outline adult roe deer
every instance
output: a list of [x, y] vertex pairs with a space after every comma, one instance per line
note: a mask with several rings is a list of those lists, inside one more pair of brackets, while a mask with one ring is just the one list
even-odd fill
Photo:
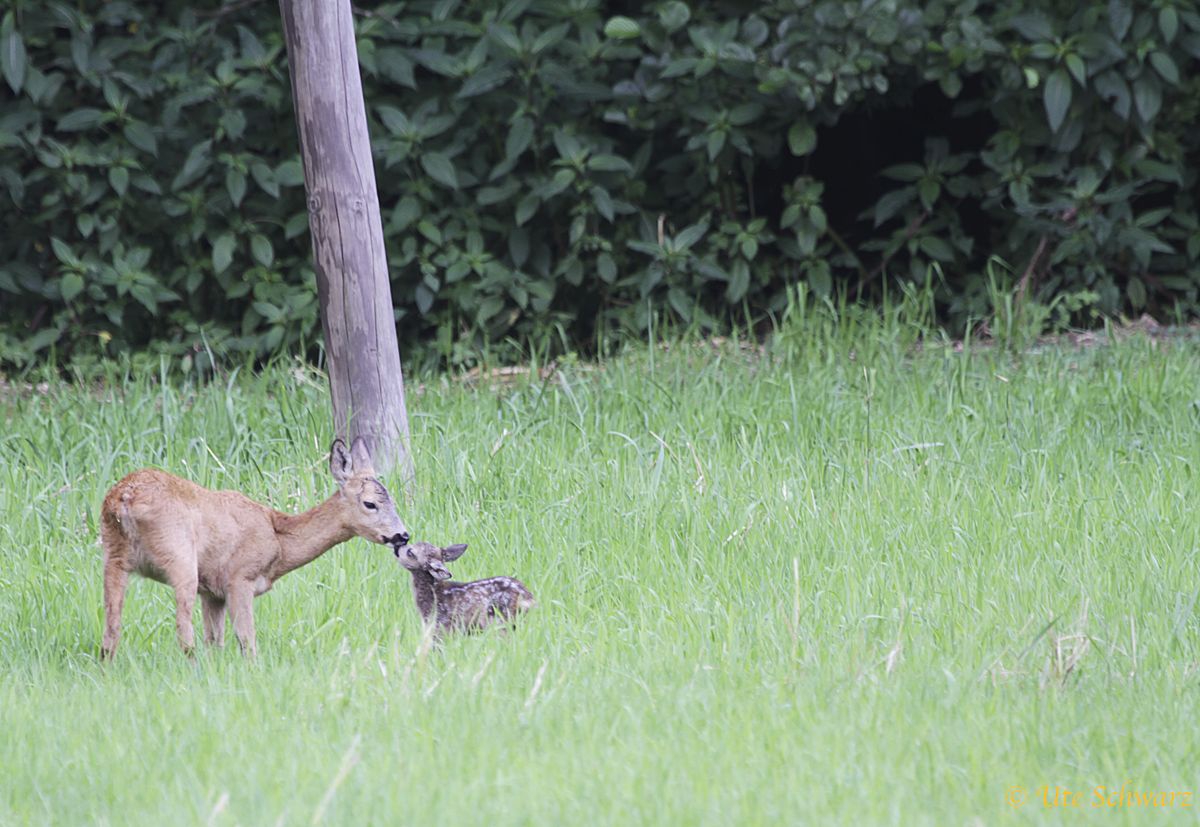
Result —
[[452, 575], [443, 563], [457, 560], [467, 549], [467, 544], [457, 544], [442, 548], [429, 543], [419, 542], [395, 547], [395, 555], [412, 576], [413, 591], [418, 610], [426, 623], [434, 624], [439, 635], [448, 630], [475, 632], [498, 622], [511, 622], [521, 613], [535, 606], [536, 602], [528, 589], [519, 580], [509, 577], [496, 577], [468, 582], [447, 582]]
[[192, 614], [197, 593], [201, 597], [206, 643], [223, 645], [226, 607], [244, 654], [254, 658], [256, 647], [252, 600], [270, 589], [277, 578], [316, 559], [327, 550], [355, 536], [399, 548], [410, 537], [385, 486], [376, 478], [368, 448], [360, 436], [349, 450], [340, 438], [331, 445], [330, 470], [339, 490], [319, 506], [298, 515], [285, 514], [258, 503], [235, 491], [214, 491], [157, 469], [143, 469], [130, 474], [109, 489], [101, 510], [101, 540], [104, 551], [104, 592], [105, 626], [101, 656], [112, 658], [119, 640], [124, 598], [130, 572], [165, 583], [175, 589], [177, 640], [188, 654], [194, 645]]

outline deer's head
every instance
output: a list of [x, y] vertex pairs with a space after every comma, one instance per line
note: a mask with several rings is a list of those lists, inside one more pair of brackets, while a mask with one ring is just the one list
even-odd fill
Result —
[[330, 453], [330, 471], [339, 488], [347, 527], [357, 535], [373, 542], [392, 545], [397, 548], [408, 542], [409, 534], [387, 489], [376, 476], [369, 450], [362, 437], [356, 437], [349, 450], [340, 438], [333, 442]]
[[400, 545], [395, 548], [395, 555], [406, 569], [417, 571], [427, 571], [439, 580], [449, 579], [451, 574], [444, 564], [458, 559], [467, 549], [467, 544], [458, 544], [442, 547], [424, 542], [417, 542], [410, 545]]

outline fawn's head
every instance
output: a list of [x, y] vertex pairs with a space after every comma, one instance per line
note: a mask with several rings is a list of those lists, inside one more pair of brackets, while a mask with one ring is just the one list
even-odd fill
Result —
[[346, 525], [358, 536], [371, 541], [398, 547], [408, 541], [409, 534], [386, 488], [378, 479], [366, 444], [362, 437], [356, 437], [349, 450], [340, 438], [333, 442], [330, 453], [330, 471], [339, 488], [343, 502]]
[[443, 548], [426, 542], [417, 542], [410, 545], [403, 545], [395, 547], [395, 555], [406, 569], [417, 571], [427, 571], [439, 580], [449, 579], [452, 575], [443, 564], [458, 559], [467, 549], [467, 544], [455, 544]]

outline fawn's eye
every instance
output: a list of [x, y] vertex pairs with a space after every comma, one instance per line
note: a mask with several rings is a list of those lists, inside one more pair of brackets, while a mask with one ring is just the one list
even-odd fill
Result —
[[408, 550], [407, 551], [407, 556], [411, 559], [416, 559], [416, 556], [414, 552], [410, 549]]
[[377, 510], [377, 505], [373, 502], [368, 501], [363, 503], [364, 507], [368, 510], [372, 511]]

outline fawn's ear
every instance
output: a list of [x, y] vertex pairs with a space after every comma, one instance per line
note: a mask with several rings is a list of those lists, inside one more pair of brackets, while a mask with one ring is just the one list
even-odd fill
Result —
[[339, 486], [344, 485], [354, 471], [354, 461], [343, 440], [339, 438], [332, 443], [330, 451], [330, 472]]
[[451, 562], [459, 558], [467, 549], [467, 544], [455, 544], [443, 548], [441, 556], [443, 561], [447, 562]]

